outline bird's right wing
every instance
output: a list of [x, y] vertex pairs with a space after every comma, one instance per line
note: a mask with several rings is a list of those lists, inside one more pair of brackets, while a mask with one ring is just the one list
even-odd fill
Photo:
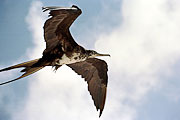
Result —
[[58, 54], [55, 52], [59, 50], [56, 50], [57, 46], [60, 47], [58, 46], [62, 47], [62, 50], [65, 51], [68, 49], [70, 49], [76, 46], [77, 44], [74, 40], [70, 33], [69, 28], [71, 25], [75, 20], [81, 13], [81, 11], [77, 6], [73, 6], [69, 8], [55, 7], [43, 7], [44, 12], [45, 11], [50, 10], [49, 15], [52, 18], [50, 18], [45, 22], [44, 27], [44, 36], [46, 44], [46, 48], [44, 52], [45, 53], [49, 53], [49, 52], [53, 54]]
[[88, 59], [82, 62], [80, 62], [67, 65], [73, 69], [73, 70], [84, 78], [85, 78], [85, 82], [86, 80], [88, 84], [88, 89], [93, 99], [95, 105], [98, 111], [100, 108], [100, 117], [104, 108], [106, 96], [107, 82], [108, 77], [107, 75], [107, 71], [108, 71], [106, 62], [102, 60], [95, 58], [90, 58], [92, 59]]

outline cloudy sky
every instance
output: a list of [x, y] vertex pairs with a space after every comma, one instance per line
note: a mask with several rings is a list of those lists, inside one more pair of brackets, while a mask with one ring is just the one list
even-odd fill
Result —
[[[106, 103], [103, 113], [100, 120], [180, 120], [180, 80], [180, 21], [180, 0], [127, 0], [80, 0], [76, 1], [70, 0], [20, 0], [16, 1], [12, 0], [1, 0], [0, 9], [0, 68], [6, 67], [21, 62], [38, 58], [42, 56], [42, 52], [45, 48], [45, 43], [43, 37], [43, 25], [49, 13], [42, 13], [41, 6], [72, 6], [72, 4], [78, 5], [82, 9], [83, 13], [75, 22], [71, 28], [72, 34], [78, 43], [88, 49], [94, 49], [102, 53], [108, 53], [112, 56], [109, 58], [107, 57], [101, 58], [107, 61], [109, 69], [108, 73], [109, 77], [107, 96]], [[88, 120], [99, 120], [98, 113], [95, 108], [92, 100], [87, 90], [87, 85], [83, 79], [66, 66], [62, 66], [55, 74], [50, 67], [45, 68], [31, 76], [10, 84], [6, 85], [0, 87], [0, 119], [5, 120]], [[19, 69], [6, 72], [0, 73], [0, 82], [10, 80], [19, 76]]]

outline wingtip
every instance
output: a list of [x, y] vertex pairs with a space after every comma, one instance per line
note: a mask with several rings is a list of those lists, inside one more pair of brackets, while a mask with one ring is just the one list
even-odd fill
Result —
[[42, 7], [43, 12], [48, 11], [46, 10], [50, 10], [46, 7]]
[[100, 110], [99, 117], [100, 118], [102, 114], [103, 110]]
[[80, 10], [77, 6], [73, 5], [72, 7], [66, 7], [54, 6], [42, 7], [43, 12], [50, 10], [50, 11], [57, 10]]

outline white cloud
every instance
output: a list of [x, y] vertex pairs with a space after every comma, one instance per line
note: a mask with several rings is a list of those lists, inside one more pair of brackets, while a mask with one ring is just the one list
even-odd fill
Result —
[[[180, 3], [179, 1], [175, 1], [157, 0], [156, 1], [144, 0], [132, 1], [134, 0], [127, 0], [123, 1], [122, 10], [122, 16], [123, 21], [121, 26], [114, 30], [109, 34], [103, 34], [99, 36], [96, 45], [96, 49], [100, 51], [108, 52], [112, 55], [111, 60], [109, 60], [110, 71], [109, 73], [110, 77], [109, 81], [113, 88], [110, 88], [115, 95], [110, 95], [111, 100], [116, 97], [117, 101], [121, 100], [123, 102], [129, 102], [132, 110], [136, 109], [136, 105], [143, 102], [143, 97], [151, 90], [159, 85], [163, 81], [160, 77], [161, 75], [165, 76], [171, 73], [172, 69], [172, 65], [178, 62], [178, 58], [180, 57], [180, 49], [179, 45], [180, 43], [179, 39], [180, 37], [179, 30], [180, 23], [178, 22], [180, 18], [179, 15], [180, 11], [179, 7]], [[119, 94], [123, 94], [123, 97], [119, 95], [117, 97], [117, 91], [119, 91]], [[121, 109], [121, 107], [118, 108]]]
[[[26, 18], [26, 21], [28, 25], [28, 27], [32, 34], [33, 38], [34, 48], [31, 48], [27, 50], [27, 55], [31, 58], [38, 58], [42, 56], [42, 53], [45, 48], [45, 43], [43, 35], [43, 27], [46, 17], [47, 19], [47, 14], [42, 12], [41, 10], [43, 5], [40, 1], [34, 1], [33, 3], [32, 1], [31, 7], [28, 14]], [[29, 54], [30, 53], [32, 54]]]
[[[111, 54], [111, 58], [105, 58], [109, 65], [109, 79], [107, 100], [105, 108], [101, 119], [107, 120], [111, 119], [116, 120], [134, 120], [138, 115], [136, 109], [137, 105], [141, 104], [145, 95], [162, 81], [160, 75], [165, 74], [169, 74], [172, 70], [171, 66], [176, 63], [180, 55], [179, 39], [180, 35], [179, 33], [180, 29], [179, 16], [180, 10], [179, 6], [180, 4], [178, 0], [158, 0], [154, 1], [148, 0], [124, 0], [122, 4], [122, 11], [116, 11], [123, 14], [122, 15], [123, 22], [108, 34], [100, 34], [97, 38], [95, 45], [96, 50]], [[35, 77], [37, 79], [32, 82], [29, 87], [28, 97], [25, 105], [23, 109], [14, 114], [14, 120], [22, 120], [24, 119], [29, 120], [40, 119], [47, 120], [51, 119], [82, 120], [86, 119], [93, 120], [99, 119], [91, 98], [87, 90], [87, 85], [80, 76], [76, 75], [69, 67], [64, 66], [55, 73], [49, 68], [42, 69]], [[45, 43], [43, 43], [43, 29], [42, 29], [45, 19], [45, 15], [40, 10], [42, 6], [42, 3], [38, 1], [34, 1], [31, 6], [27, 18], [27, 22], [32, 33], [35, 46], [33, 49], [33, 53], [28, 56], [32, 59], [41, 56], [42, 52], [45, 47]], [[122, 18], [114, 18], [119, 20]], [[108, 6], [106, 9], [110, 9]]]

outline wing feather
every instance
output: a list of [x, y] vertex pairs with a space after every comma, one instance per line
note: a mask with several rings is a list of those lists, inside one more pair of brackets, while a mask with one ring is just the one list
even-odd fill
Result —
[[81, 14], [81, 10], [79, 8], [77, 9], [58, 9], [58, 7], [55, 8], [57, 9], [52, 9], [52, 7], [48, 7], [43, 9], [50, 10], [49, 15], [52, 18], [50, 18], [45, 22], [44, 27], [44, 36], [46, 44], [46, 48], [43, 54], [53, 51], [60, 43], [61, 47], [63, 47], [62, 50], [66, 50], [67, 46], [73, 46], [77, 45], [77, 44], [72, 37], [70, 33], [69, 28], [76, 18]]
[[108, 77], [107, 75], [107, 71], [108, 71], [106, 62], [102, 60], [95, 58], [90, 58], [92, 59], [88, 59], [85, 61], [71, 64], [67, 65], [72, 68], [76, 73], [80, 75], [84, 78], [85, 78], [85, 82], [86, 80], [88, 84], [88, 89], [91, 95], [97, 110], [101, 109], [100, 110], [100, 117], [104, 108], [106, 96], [107, 82]]

